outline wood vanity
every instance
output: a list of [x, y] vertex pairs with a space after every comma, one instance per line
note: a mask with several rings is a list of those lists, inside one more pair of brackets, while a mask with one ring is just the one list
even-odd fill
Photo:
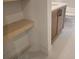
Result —
[[52, 23], [51, 24], [52, 28], [51, 26], [52, 34], [51, 32], [52, 37], [51, 35], [52, 39], [52, 42], [55, 40], [56, 36], [60, 33], [64, 26], [65, 13], [66, 9], [66, 4], [64, 4], [60, 3], [62, 4], [53, 2], [52, 5]]

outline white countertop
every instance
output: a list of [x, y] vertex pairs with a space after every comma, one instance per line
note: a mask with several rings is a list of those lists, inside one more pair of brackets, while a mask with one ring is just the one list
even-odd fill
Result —
[[66, 3], [56, 2], [52, 2], [52, 9], [51, 10], [53, 11], [61, 7], [66, 6]]

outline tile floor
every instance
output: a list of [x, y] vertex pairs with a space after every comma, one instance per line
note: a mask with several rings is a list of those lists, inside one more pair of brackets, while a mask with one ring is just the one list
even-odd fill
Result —
[[[60, 34], [57, 38], [52, 45], [52, 52], [51, 50], [52, 55], [52, 59], [76, 59], [73, 57], [75, 57], [74, 53], [75, 55], [74, 51], [75, 47], [74, 49], [75, 45], [74, 47], [75, 43], [74, 45], [75, 40], [74, 42], [75, 37], [74, 32], [75, 28], [74, 30], [75, 21], [75, 17], [70, 16], [72, 17], [66, 16], [64, 28]], [[44, 53], [40, 52], [34, 52], [32, 53], [33, 52], [26, 54], [28, 53], [25, 53], [18, 59], [47, 59], [46, 55]]]
[[75, 31], [74, 33], [75, 29], [74, 26], [75, 28], [75, 17], [69, 16], [71, 17], [67, 16], [66, 17], [64, 27], [64, 28], [60, 34], [52, 45], [52, 55], [53, 55], [52, 59], [75, 59], [75, 54], [74, 56], [75, 52], [74, 53], [75, 46], [75, 40], [74, 42], [75, 38]]
[[46, 54], [40, 51], [36, 52], [26, 52], [17, 59], [46, 59], [47, 58]]

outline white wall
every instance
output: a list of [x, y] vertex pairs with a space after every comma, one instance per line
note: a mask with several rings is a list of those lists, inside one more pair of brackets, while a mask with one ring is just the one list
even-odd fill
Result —
[[4, 10], [3, 8], [4, 12], [4, 25], [7, 24], [12, 23], [13, 22], [24, 18], [23, 13], [21, 9], [21, 5], [20, 1], [17, 1], [13, 2], [4, 2], [4, 8], [3, 6]]
[[47, 27], [48, 31], [48, 59], [52, 59], [52, 55], [53, 56], [51, 53], [52, 49], [53, 51], [51, 44], [51, 13], [52, 15], [51, 10], [51, 6], [52, 8], [51, 3], [52, 1], [51, 0], [47, 0], [47, 20], [48, 24], [47, 22], [48, 29]]
[[[9, 57], [15, 54], [20, 52], [24, 49], [30, 45], [29, 42], [30, 38], [29, 40], [30, 35], [29, 37], [29, 32], [24, 32], [26, 33], [23, 33], [18, 36], [15, 36], [17, 37], [9, 40], [12, 40], [7, 43], [9, 44], [5, 44], [4, 42], [4, 49], [5, 53], [4, 51], [4, 57], [5, 59], [9, 59]], [[4, 25], [14, 22], [20, 20], [24, 18], [23, 12], [21, 6], [21, 1], [16, 1], [14, 2], [4, 2]]]
[[[48, 54], [49, 51], [47, 50], [50, 48], [51, 42], [51, 33], [50, 35], [51, 31], [51, 27], [50, 29], [51, 25], [51, 4], [50, 0], [21, 0], [21, 2], [17, 2], [19, 1], [15, 2], [5, 3], [4, 6], [4, 24], [7, 24], [12, 22], [17, 21], [20, 19], [24, 18], [32, 20], [34, 22], [33, 27], [28, 33], [23, 36], [25, 38], [23, 41], [19, 39], [23, 39], [18, 37], [19, 40], [16, 41], [15, 39], [14, 46], [16, 47], [16, 51], [18, 51], [19, 44], [24, 43], [24, 41], [28, 41], [26, 39], [29, 39], [31, 43], [30, 43], [32, 46], [30, 50], [31, 51], [39, 51], [40, 50]], [[20, 46], [19, 52], [21, 50], [22, 50]], [[27, 43], [24, 45], [23, 46], [27, 45]]]
[[29, 0], [27, 5], [25, 0], [23, 3], [23, 7], [24, 13], [25, 18], [27, 18], [34, 21], [34, 26], [30, 32], [31, 37], [30, 37], [32, 44], [32, 49], [30, 50], [35, 51], [41, 50], [47, 52], [48, 52], [48, 34], [47, 30], [48, 32], [47, 23], [48, 25], [47, 20], [48, 20], [47, 17], [47, 0]]

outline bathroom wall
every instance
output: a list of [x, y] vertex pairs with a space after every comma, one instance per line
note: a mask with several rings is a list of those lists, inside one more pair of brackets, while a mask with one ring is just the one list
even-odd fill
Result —
[[[28, 39], [32, 41], [31, 42], [30, 44], [32, 45], [32, 49], [30, 50], [34, 51], [38, 51], [42, 49], [40, 48], [44, 45], [46, 45], [45, 49], [48, 45], [47, 44], [47, 16], [46, 18], [47, 14], [47, 9], [46, 11], [47, 7], [46, 8], [47, 4], [46, 6], [47, 1], [45, 0], [46, 1], [38, 0], [25, 0], [21, 1], [23, 0], [19, 1], [11, 2], [4, 3], [4, 25], [17, 21], [24, 18], [31, 20], [34, 22], [32, 30], [29, 30], [31, 31], [27, 34], [31, 37]], [[16, 41], [19, 42], [19, 41], [20, 40]], [[17, 44], [19, 45], [18, 42]], [[20, 39], [19, 37], [18, 39]], [[41, 44], [42, 42], [42, 46]], [[16, 44], [15, 46], [17, 46]]]
[[[51, 38], [50, 40], [51, 36], [50, 38], [51, 34], [50, 35], [51, 31], [50, 33], [51, 29], [50, 31], [51, 27], [50, 29], [51, 25], [50, 27], [51, 23], [51, 3], [50, 0], [21, 0], [21, 1], [6, 3], [4, 5], [4, 25], [7, 24], [11, 23], [12, 22], [17, 21], [23, 18], [31, 20], [35, 23], [33, 23], [33, 28], [27, 33], [25, 32], [22, 36], [22, 38], [18, 36], [14, 42], [15, 43], [13, 43], [16, 49], [16, 53], [17, 52], [21, 51], [25, 46], [26, 45], [26, 46], [30, 44], [28, 42], [28, 44], [26, 43], [30, 40], [31, 49], [28, 51], [42, 51], [48, 54], [48, 50], [49, 48], [47, 47], [50, 47], [51, 41], [50, 42]], [[22, 44], [23, 46], [24, 46], [24, 47], [19, 46]], [[48, 34], [49, 32], [49, 36], [48, 38]], [[24, 45], [23, 44], [21, 43], [24, 43]], [[49, 19], [50, 21], [48, 21]], [[19, 51], [18, 49], [19, 47]], [[24, 40], [21, 40], [22, 39]], [[27, 39], [29, 40], [26, 40]]]
[[[29, 31], [27, 32], [25, 31], [25, 33], [20, 34], [19, 36], [16, 36], [15, 38], [12, 39], [10, 39], [11, 41], [8, 42], [8, 44], [6, 46], [4, 45], [4, 50], [5, 52], [4, 52], [4, 57], [5, 59], [9, 59], [10, 56], [13, 56], [15, 54], [20, 52], [31, 44], [29, 44], [29, 33], [28, 33]], [[4, 9], [3, 10], [4, 10], [4, 16], [3, 17], [4, 17], [4, 20], [3, 21], [4, 21], [4, 25], [23, 19], [24, 19], [24, 15], [23, 15], [23, 12], [21, 7], [21, 1], [15, 1], [15, 2], [4, 2]], [[5, 44], [5, 43], [4, 43]]]
[[31, 38], [32, 46], [30, 51], [39, 51], [40, 50], [46, 52], [44, 53], [48, 52], [48, 38], [47, 34], [48, 36], [47, 31], [48, 31], [47, 26], [48, 22], [47, 24], [47, 0], [29, 0], [27, 4], [26, 5], [26, 0], [23, 2], [22, 1], [23, 7], [22, 8], [24, 11], [24, 15], [26, 19], [28, 18], [29, 19], [33, 21], [34, 21], [34, 25], [32, 29], [33, 30], [31, 30], [29, 35], [31, 35], [30, 40]]
[[4, 10], [3, 8], [4, 12], [4, 25], [7, 24], [12, 23], [13, 22], [24, 18], [23, 13], [21, 9], [21, 5], [20, 1], [17, 1], [13, 2], [4, 2], [4, 8], [3, 6]]
[[51, 53], [51, 52], [53, 49], [52, 50], [51, 39], [51, 13], [52, 15], [51, 10], [51, 3], [52, 1], [51, 0], [47, 0], [47, 23], [48, 21], [47, 25], [48, 29], [47, 27], [48, 31], [48, 59], [52, 59], [52, 55], [53, 56]]

